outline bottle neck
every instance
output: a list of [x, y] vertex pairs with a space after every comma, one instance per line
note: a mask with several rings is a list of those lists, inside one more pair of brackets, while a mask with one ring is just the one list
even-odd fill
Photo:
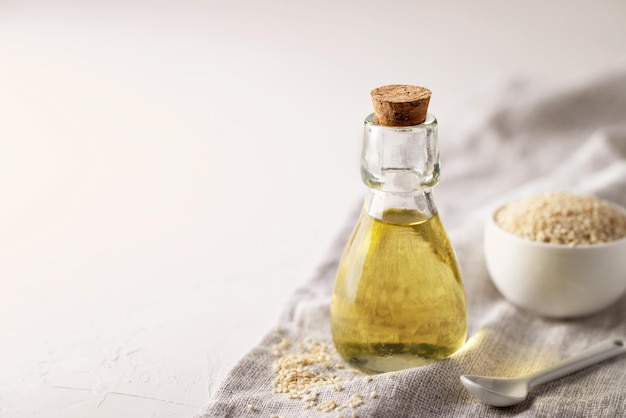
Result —
[[428, 114], [425, 122], [419, 125], [402, 127], [393, 127], [378, 125], [372, 114], [366, 118], [361, 162], [361, 178], [369, 190], [365, 204], [365, 209], [369, 215], [377, 219], [394, 223], [412, 223], [431, 218], [436, 214], [436, 208], [432, 196], [431, 189], [439, 180], [439, 154], [437, 144], [437, 121], [433, 115]]
[[437, 212], [431, 190], [423, 190], [404, 193], [392, 192], [386, 192], [370, 188], [366, 196], [364, 208], [368, 215], [376, 219], [381, 220], [387, 223], [400, 224], [408, 224], [417, 223], [432, 218]]

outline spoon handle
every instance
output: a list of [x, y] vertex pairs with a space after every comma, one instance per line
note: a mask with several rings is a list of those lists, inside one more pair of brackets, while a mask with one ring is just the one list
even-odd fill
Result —
[[620, 354], [626, 352], [626, 346], [623, 339], [619, 338], [614, 338], [598, 344], [568, 359], [549, 368], [533, 374], [528, 377], [529, 388], [557, 379]]

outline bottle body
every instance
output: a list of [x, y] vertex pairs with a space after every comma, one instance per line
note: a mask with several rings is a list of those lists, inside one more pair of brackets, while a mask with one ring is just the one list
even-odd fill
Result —
[[[418, 175], [400, 164], [384, 167], [378, 171], [381, 181], [368, 184], [370, 189], [356, 227], [346, 247], [338, 269], [331, 305], [331, 327], [336, 348], [342, 357], [352, 365], [367, 372], [383, 372], [425, 365], [449, 356], [463, 346], [467, 335], [467, 318], [465, 296], [461, 275], [453, 249], [439, 218], [429, 188], [423, 186], [423, 178], [430, 184], [438, 178], [438, 162], [426, 157], [430, 170], [421, 161]], [[366, 133], [364, 153], [369, 152]], [[387, 169], [392, 169], [393, 175], [385, 177]], [[365, 168], [364, 181], [370, 171]], [[384, 144], [379, 151], [389, 150]], [[370, 187], [378, 183], [380, 187]]]

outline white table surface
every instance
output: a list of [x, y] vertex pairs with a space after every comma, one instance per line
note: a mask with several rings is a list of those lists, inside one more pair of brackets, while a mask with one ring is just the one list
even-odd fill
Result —
[[626, 3], [622, 1], [389, 1], [160, 1], [6, 1], [0, 2], [0, 417], [183, 417], [197, 414], [232, 366], [274, 325], [289, 295], [311, 277], [339, 230], [362, 197], [358, 166], [363, 118], [370, 112], [369, 89], [388, 83], [416, 83], [432, 88], [431, 109], [440, 118], [441, 136], [473, 96], [514, 76], [558, 78], [585, 74], [626, 60]]

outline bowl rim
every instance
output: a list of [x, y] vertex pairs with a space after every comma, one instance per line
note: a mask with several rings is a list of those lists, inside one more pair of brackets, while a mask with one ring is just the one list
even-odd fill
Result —
[[[493, 210], [491, 211], [487, 221], [497, 229], [501, 233], [510, 238], [526, 244], [555, 249], [579, 251], [594, 248], [598, 248], [598, 249], [626, 244], [626, 236], [612, 241], [589, 244], [578, 244], [574, 245], [566, 244], [541, 242], [517, 235], [504, 229], [496, 222], [495, 217], [498, 212], [512, 202], [508, 202], [498, 206]], [[626, 216], [626, 208], [619, 205], [609, 200], [603, 199], [606, 202]]]

